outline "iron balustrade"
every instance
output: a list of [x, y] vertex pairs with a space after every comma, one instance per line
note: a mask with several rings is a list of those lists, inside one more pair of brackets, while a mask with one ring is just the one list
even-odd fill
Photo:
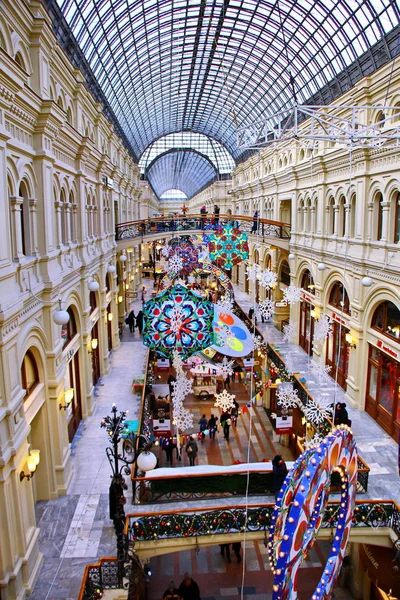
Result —
[[[159, 233], [167, 233], [185, 231], [212, 231], [217, 230], [220, 224], [232, 223], [242, 231], [249, 234], [252, 232], [254, 222], [252, 217], [237, 215], [232, 215], [220, 214], [218, 224], [216, 224], [213, 215], [203, 216], [199, 214], [197, 215], [160, 217], [155, 217], [118, 224], [116, 227], [116, 241], [130, 240], [137, 238], [143, 239], [147, 235], [153, 235]], [[290, 225], [286, 223], [260, 218], [258, 220], [258, 234], [263, 237], [287, 240], [290, 240]]]
[[78, 600], [94, 600], [100, 597], [98, 592], [102, 593], [106, 589], [119, 589], [121, 584], [120, 583], [117, 557], [105, 557], [100, 559], [97, 563], [86, 565]]
[[[177, 538], [246, 532], [262, 531], [266, 532], [270, 525], [274, 507], [273, 503], [258, 505], [252, 504], [247, 507], [230, 507], [222, 506], [209, 509], [180, 509], [162, 512], [158, 514], [144, 512], [127, 515], [125, 530], [130, 542], [151, 541], [162, 539]], [[400, 536], [400, 507], [396, 502], [389, 500], [382, 500], [376, 501], [357, 501], [353, 516], [352, 523], [352, 528], [391, 528], [396, 535]], [[340, 502], [329, 502], [324, 513], [322, 525], [323, 529], [336, 527], [340, 508]]]

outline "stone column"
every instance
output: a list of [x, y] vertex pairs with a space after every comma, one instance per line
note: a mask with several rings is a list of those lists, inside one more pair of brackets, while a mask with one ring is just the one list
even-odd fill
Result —
[[11, 213], [11, 221], [12, 255], [15, 261], [23, 257], [22, 246], [21, 215], [23, 200], [23, 198], [16, 196], [10, 197]]
[[29, 210], [30, 216], [29, 220], [30, 228], [30, 254], [34, 256], [38, 255], [38, 242], [37, 219], [37, 207], [38, 201], [35, 199], [29, 199]]
[[389, 201], [383, 201], [381, 202], [382, 210], [382, 232], [381, 241], [383, 241], [387, 242], [389, 238], [389, 222], [390, 210], [391, 202]]
[[57, 245], [56, 243], [57, 248], [60, 248], [62, 244], [62, 238], [63, 240], [62, 233], [61, 212], [63, 207], [62, 206], [62, 202], [58, 201], [55, 201], [54, 206], [55, 204], [56, 221], [56, 225]]
[[345, 224], [344, 231], [345, 237], [349, 237], [350, 235], [350, 229], [351, 209], [351, 203], [345, 203], [344, 206], [344, 214]]

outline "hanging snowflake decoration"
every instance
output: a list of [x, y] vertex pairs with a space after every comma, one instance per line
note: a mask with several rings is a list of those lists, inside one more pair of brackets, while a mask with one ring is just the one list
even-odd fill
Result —
[[324, 424], [328, 418], [332, 415], [332, 402], [330, 397], [319, 396], [315, 396], [314, 398], [309, 397], [307, 405], [302, 408], [304, 414], [308, 421], [312, 424], [318, 426]]
[[176, 426], [179, 431], [184, 432], [188, 430], [193, 428], [193, 414], [188, 410], [182, 407], [181, 411], [174, 412], [173, 424]]
[[230, 296], [226, 296], [217, 301], [216, 305], [218, 308], [218, 310], [224, 313], [229, 313], [233, 308], [233, 300]]
[[227, 357], [225, 355], [219, 367], [221, 371], [224, 380], [226, 380], [228, 377], [233, 375], [233, 367], [234, 361], [228, 361]]
[[315, 448], [319, 446], [323, 441], [325, 437], [321, 434], [317, 432], [315, 432], [311, 439], [305, 439], [304, 444], [305, 449]]
[[254, 264], [250, 266], [247, 266], [246, 270], [247, 272], [247, 277], [249, 281], [254, 282], [260, 278], [261, 270], [260, 266], [258, 264]]
[[292, 388], [285, 386], [278, 386], [277, 397], [277, 402], [282, 408], [287, 409], [293, 408], [298, 406], [299, 400], [297, 390], [293, 390]]
[[170, 257], [168, 263], [168, 267], [169, 271], [171, 271], [175, 273], [177, 273], [181, 271], [183, 267], [183, 259], [182, 257], [177, 255], [178, 254], [174, 254], [174, 255]]
[[177, 375], [183, 373], [183, 361], [180, 355], [176, 350], [173, 354], [173, 359], [172, 364], [175, 370]]
[[263, 349], [265, 345], [263, 338], [261, 336], [254, 334], [252, 336], [254, 349], [255, 351], [259, 351]]
[[258, 308], [260, 315], [266, 319], [270, 318], [273, 313], [274, 313], [275, 309], [275, 305], [274, 301], [268, 298], [267, 298], [261, 302], [258, 307]]
[[216, 329], [215, 333], [214, 344], [219, 347], [220, 347], [224, 346], [227, 340], [227, 339], [230, 335], [230, 331], [228, 327], [224, 326], [219, 326], [217, 331]]
[[184, 402], [185, 397], [193, 391], [192, 384], [192, 380], [187, 379], [185, 373], [183, 372], [178, 375], [178, 376], [175, 382], [172, 382], [173, 392], [173, 402]]
[[331, 336], [333, 332], [332, 324], [332, 320], [325, 314], [321, 314], [320, 318], [315, 322], [314, 329], [314, 339], [320, 342], [324, 341], [326, 337]]
[[332, 367], [324, 364], [324, 360], [322, 354], [318, 359], [312, 360], [311, 365], [311, 369], [312, 373], [317, 379], [320, 384], [327, 380], [327, 378]]
[[293, 343], [293, 339], [297, 331], [297, 323], [294, 323], [290, 321], [288, 324], [283, 327], [283, 333], [284, 333], [283, 337], [283, 341], [286, 343]]
[[259, 277], [261, 285], [264, 287], [268, 290], [277, 286], [277, 273], [274, 272], [269, 269], [266, 269], [260, 273], [260, 277]]
[[216, 407], [218, 407], [222, 409], [222, 411], [228, 411], [235, 406], [234, 403], [235, 396], [230, 394], [224, 389], [222, 393], [218, 394], [216, 394], [216, 401], [214, 405]]
[[161, 253], [164, 257], [168, 258], [170, 253], [170, 247], [166, 246], [163, 246]]
[[188, 278], [188, 283], [190, 284], [194, 284], [196, 282], [196, 278], [192, 275], [189, 275]]
[[304, 291], [302, 289], [297, 287], [293, 285], [290, 285], [286, 288], [281, 288], [283, 292], [283, 301], [286, 302], [291, 306], [295, 304], [301, 300], [302, 291]]

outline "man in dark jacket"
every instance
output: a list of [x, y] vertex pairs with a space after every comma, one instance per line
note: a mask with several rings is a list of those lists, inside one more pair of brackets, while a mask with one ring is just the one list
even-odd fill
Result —
[[201, 600], [199, 587], [193, 579], [189, 573], [185, 573], [183, 581], [179, 588], [179, 593], [182, 599], [183, 600]]
[[346, 407], [346, 405], [343, 401], [343, 403], [337, 403], [336, 406], [335, 416], [334, 423], [336, 425], [340, 425], [342, 424], [349, 425], [349, 421], [348, 414]]
[[288, 471], [286, 464], [283, 459], [281, 455], [276, 455], [272, 461], [273, 471], [273, 489], [275, 496], [276, 501]]
[[136, 320], [134, 311], [132, 310], [131, 310], [126, 320], [127, 324], [129, 325], [130, 333], [134, 333], [135, 328], [135, 324]]
[[143, 325], [143, 314], [142, 310], [140, 310], [137, 315], [136, 318], [136, 326], [138, 327], [140, 335], [141, 333], [142, 335]]
[[175, 588], [175, 585], [173, 581], [170, 581], [168, 589], [164, 592], [163, 596], [163, 600], [181, 600], [181, 597], [177, 588]]

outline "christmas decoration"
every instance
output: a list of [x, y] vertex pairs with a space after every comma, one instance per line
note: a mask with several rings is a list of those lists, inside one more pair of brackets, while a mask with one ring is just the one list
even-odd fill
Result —
[[327, 419], [331, 418], [333, 413], [333, 409], [332, 400], [330, 396], [314, 395], [313, 397], [309, 397], [307, 404], [303, 408], [303, 412], [308, 421], [314, 425], [322, 425]]
[[228, 361], [228, 360], [226, 356], [224, 356], [222, 362], [218, 365], [221, 371], [224, 380], [226, 380], [228, 377], [233, 375], [233, 367], [234, 361]]
[[189, 429], [193, 429], [193, 415], [190, 411], [183, 407], [182, 407], [180, 411], [174, 411], [173, 423], [179, 431], [183, 433]]
[[209, 254], [210, 258], [215, 264], [224, 269], [228, 270], [248, 258], [248, 238], [246, 234], [240, 230], [235, 228], [231, 225], [225, 225], [224, 228], [215, 232], [210, 236], [209, 245]]
[[324, 364], [324, 359], [322, 355], [319, 358], [311, 361], [311, 371], [315, 376], [320, 384], [327, 380], [327, 378], [332, 367]]
[[217, 301], [216, 305], [215, 305], [220, 312], [225, 313], [229, 313], [233, 308], [233, 303], [234, 305], [233, 298], [228, 295], [223, 298]]
[[[193, 245], [189, 239], [183, 240], [180, 238], [173, 238], [178, 242], [169, 247], [169, 269], [187, 276], [194, 270], [199, 267], [199, 250], [198, 246]], [[175, 259], [177, 265], [181, 265], [179, 269], [170, 264], [173, 259]], [[182, 260], [178, 262], [178, 258]], [[172, 240], [170, 242], [171, 245]]]
[[282, 408], [287, 409], [297, 407], [299, 403], [299, 399], [297, 391], [292, 388], [288, 383], [283, 385], [278, 385], [277, 396], [277, 402]]
[[213, 349], [225, 355], [233, 357], [240, 357], [247, 356], [253, 349], [252, 337], [247, 327], [232, 311], [224, 312], [215, 304], [215, 310], [213, 326], [215, 336]]
[[234, 407], [234, 402], [235, 396], [230, 394], [224, 389], [222, 393], [218, 394], [217, 393], [215, 397], [216, 399], [214, 406], [222, 409], [222, 411], [227, 411]]
[[267, 289], [268, 290], [273, 288], [276, 287], [277, 283], [277, 273], [274, 272], [269, 269], [265, 269], [265, 270], [261, 272], [259, 278], [261, 285]]
[[332, 325], [332, 321], [326, 314], [321, 314], [320, 318], [315, 321], [314, 328], [314, 340], [321, 342], [323, 342], [327, 337], [332, 335], [333, 331]]
[[293, 285], [290, 285], [286, 288], [280, 288], [283, 292], [283, 301], [288, 303], [291, 306], [295, 304], [301, 300], [301, 297], [303, 290]]
[[196, 282], [196, 278], [192, 275], [189, 275], [188, 278], [188, 283], [190, 284], [194, 284]]
[[184, 359], [198, 351], [211, 345], [213, 341], [212, 330], [212, 323], [214, 315], [214, 308], [213, 304], [193, 293], [184, 286], [179, 284], [168, 289], [144, 304], [143, 309], [144, 320], [143, 343], [147, 346], [152, 348], [162, 355], [170, 358], [176, 349]]
[[261, 269], [259, 265], [258, 264], [254, 264], [246, 267], [247, 277], [249, 281], [254, 282], [260, 278]]
[[265, 345], [263, 338], [261, 336], [254, 334], [252, 334], [252, 335], [254, 350], [259, 351], [263, 349]]
[[174, 351], [172, 364], [177, 374], [177, 375], [183, 372], [183, 361], [179, 353], [180, 352]]
[[258, 310], [261, 316], [266, 319], [270, 318], [273, 313], [274, 313], [275, 309], [275, 303], [271, 299], [267, 298], [261, 302], [258, 306]]
[[283, 333], [284, 333], [283, 337], [283, 341], [286, 343], [293, 343], [293, 339], [297, 331], [297, 323], [293, 323], [291, 320], [288, 324], [283, 327]]
[[174, 254], [169, 258], [168, 263], [168, 269], [174, 273], [178, 273], [182, 270], [184, 262], [183, 261], [182, 257], [177, 254]]
[[174, 406], [179, 403], [183, 403], [184, 400], [187, 395], [193, 392], [192, 383], [192, 379], [188, 379], [183, 371], [177, 375], [176, 381], [172, 381], [173, 395], [172, 393]]
[[357, 454], [355, 441], [351, 432], [346, 426], [339, 426], [316, 448], [309, 448], [297, 459], [286, 478], [277, 499], [272, 519], [268, 544], [268, 554], [274, 574], [273, 600], [297, 597], [297, 581], [298, 569], [307, 556], [315, 541], [327, 507], [332, 472], [337, 471], [341, 479], [341, 499], [339, 513], [336, 518], [337, 526], [330, 553], [321, 578], [312, 597], [317, 600], [330, 598], [335, 581], [339, 573], [345, 553], [352, 523], [355, 500], [357, 477]]

